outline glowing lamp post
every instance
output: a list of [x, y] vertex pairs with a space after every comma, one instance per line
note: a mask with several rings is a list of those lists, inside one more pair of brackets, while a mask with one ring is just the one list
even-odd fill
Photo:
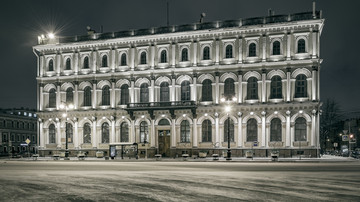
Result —
[[236, 97], [234, 97], [231, 99], [227, 99], [223, 97], [222, 99], [221, 97], [221, 102], [226, 102], [227, 104], [227, 106], [225, 106], [225, 111], [227, 114], [227, 135], [228, 147], [226, 160], [232, 160], [231, 157], [230, 140], [230, 118], [229, 114], [231, 110], [231, 105], [230, 107], [231, 102], [236, 102]]
[[59, 107], [60, 107], [60, 109], [64, 110], [65, 108], [65, 113], [62, 114], [62, 116], [65, 120], [65, 137], [66, 135], [65, 140], [65, 158], [67, 161], [69, 156], [68, 145], [68, 130], [67, 115], [67, 111], [73, 109], [74, 109], [74, 105], [72, 104], [61, 103]]

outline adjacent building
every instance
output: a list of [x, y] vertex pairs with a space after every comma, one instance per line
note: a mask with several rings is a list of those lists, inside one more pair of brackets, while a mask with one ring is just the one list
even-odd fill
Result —
[[[49, 35], [39, 37], [38, 45], [33, 47], [37, 60], [39, 147], [41, 155], [49, 155], [55, 152], [64, 151], [67, 133], [70, 155], [74, 157], [80, 150], [94, 156], [97, 151], [109, 151], [109, 144], [120, 143], [138, 143], [141, 157], [145, 155], [145, 146], [149, 157], [160, 154], [166, 157], [174, 157], [186, 153], [197, 156], [201, 152], [222, 154], [227, 149], [229, 138], [232, 156], [244, 156], [247, 150], [253, 150], [256, 156], [269, 156], [272, 150], [278, 150], [281, 157], [289, 157], [300, 154], [315, 157], [319, 154], [319, 133], [320, 67], [322, 60], [320, 56], [320, 37], [324, 24], [320, 11], [309, 12], [224, 21], [211, 22], [104, 33], [97, 33], [89, 28], [87, 35], [67, 37]], [[75, 107], [62, 109], [62, 104]], [[226, 111], [226, 107], [231, 107], [230, 111]], [[61, 115], [66, 112], [66, 119]]]
[[37, 136], [37, 116], [35, 110], [23, 109], [0, 109], [0, 133], [1, 137], [0, 142], [0, 156], [12, 156], [23, 155], [29, 153], [33, 154], [37, 152], [37, 145], [38, 141]]

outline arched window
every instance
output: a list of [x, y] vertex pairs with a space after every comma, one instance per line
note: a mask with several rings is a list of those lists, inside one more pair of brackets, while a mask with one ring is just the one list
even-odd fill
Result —
[[49, 144], [54, 144], [56, 143], [56, 139], [55, 126], [56, 125], [52, 124], [49, 126]]
[[278, 41], [274, 41], [273, 44], [273, 55], [280, 55], [280, 42]]
[[129, 100], [129, 86], [126, 84], [125, 84], [121, 86], [120, 100], [120, 104], [123, 105], [124, 105], [128, 104]]
[[73, 88], [70, 87], [66, 89], [66, 103], [69, 104], [73, 104]]
[[180, 128], [180, 141], [183, 142], [190, 142], [190, 125], [188, 121], [187, 120], [183, 120], [181, 123]]
[[92, 101], [91, 94], [91, 89], [88, 85], [86, 88], [85, 86], [84, 93], [84, 106], [91, 106], [91, 101], [92, 103], [91, 99]]
[[255, 43], [251, 43], [249, 46], [249, 57], [256, 57], [256, 44]]
[[84, 59], [83, 63], [83, 67], [84, 69], [88, 69], [89, 67], [89, 57], [86, 56]]
[[54, 68], [53, 61], [54, 60], [50, 59], [48, 65], [48, 71], [54, 71]]
[[247, 142], [252, 142], [257, 141], [258, 137], [257, 132], [257, 122], [254, 118], [247, 120]]
[[235, 95], [235, 89], [234, 80], [231, 78], [227, 78], [224, 83], [224, 97], [229, 100], [230, 99], [232, 99]]
[[56, 106], [56, 93], [55, 89], [51, 89], [49, 92], [49, 108], [55, 108]]
[[147, 58], [146, 53], [147, 52], [143, 51], [140, 56], [140, 64], [147, 64]]
[[143, 121], [140, 124], [140, 142], [143, 143], [146, 141], [147, 142], [149, 142], [148, 125], [147, 122]]
[[158, 123], [159, 126], [168, 125], [170, 125], [170, 122], [166, 119], [161, 119]]
[[160, 63], [166, 63], [167, 61], [167, 55], [166, 50], [162, 50], [160, 56]]
[[202, 101], [212, 101], [212, 84], [211, 80], [207, 79], [202, 82]]
[[183, 81], [181, 84], [181, 99], [182, 101], [186, 101], [190, 100], [190, 82], [188, 81]]
[[68, 143], [73, 143], [73, 127], [71, 123], [66, 123], [67, 128], [66, 129], [67, 136], [68, 140]]
[[233, 46], [229, 44], [230, 45], [227, 45], [225, 50], [226, 54], [225, 53], [225, 58], [233, 58]]
[[148, 85], [147, 83], [143, 83], [142, 85], [141, 83], [140, 90], [140, 102], [143, 103], [149, 102], [149, 92]]
[[123, 122], [120, 126], [120, 141], [123, 142], [129, 142], [129, 131], [128, 127], [129, 128], [127, 123], [125, 122]]
[[[224, 125], [224, 142], [227, 142], [228, 140], [228, 136], [229, 134], [230, 141], [233, 142], [234, 142], [234, 124], [233, 120], [228, 118], [228, 119], [225, 120]], [[230, 126], [229, 124], [230, 121]]]
[[160, 101], [163, 102], [169, 102], [169, 84], [166, 82], [162, 82], [160, 85]]
[[85, 123], [83, 129], [83, 143], [91, 143], [91, 128], [89, 123]]
[[297, 52], [300, 53], [305, 53], [306, 51], [306, 47], [305, 40], [303, 39], [299, 39], [298, 42], [298, 47]]
[[307, 137], [307, 135], [306, 131], [307, 127], [305, 118], [301, 117], [300, 117], [296, 119], [295, 124], [295, 141], [306, 141]]
[[102, 124], [101, 130], [102, 140], [101, 138], [101, 143], [109, 143], [109, 124], [106, 122]]
[[110, 105], [110, 87], [106, 85], [106, 87], [105, 85], [102, 89], [102, 104], [103, 106]]
[[271, 120], [270, 127], [270, 141], [273, 142], [281, 142], [282, 140], [282, 129], [281, 120], [279, 118], [275, 118]]
[[70, 58], [67, 58], [66, 60], [66, 64], [65, 67], [66, 65], [65, 70], [71, 70], [71, 62]]
[[127, 64], [126, 54], [124, 52], [121, 56], [120, 63], [121, 66], [126, 66]]
[[203, 60], [210, 60], [210, 49], [207, 45], [205, 48], [204, 46], [203, 53]]
[[271, 78], [271, 82], [270, 99], [281, 99], [282, 97], [282, 84], [281, 77], [279, 76], [274, 76]]
[[183, 48], [181, 54], [181, 61], [188, 61], [188, 49], [187, 48]]
[[202, 142], [212, 142], [212, 125], [210, 120], [204, 120], [202, 123]]
[[248, 79], [247, 90], [247, 99], [249, 100], [253, 100], [258, 99], [258, 85], [257, 80], [258, 82], [257, 78], [253, 77], [252, 77]]
[[108, 67], [108, 62], [107, 55], [103, 55], [102, 60], [102, 65], [100, 66], [104, 67]]
[[300, 98], [307, 97], [307, 83], [306, 76], [303, 74], [298, 74], [300, 75], [296, 76], [295, 87], [295, 98]]

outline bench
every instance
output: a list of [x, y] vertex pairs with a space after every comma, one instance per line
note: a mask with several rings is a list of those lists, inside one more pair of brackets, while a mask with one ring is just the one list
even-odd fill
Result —
[[37, 154], [35, 154], [31, 157], [33, 157], [33, 160], [38, 160], [36, 159], [40, 156]]
[[162, 155], [160, 154], [156, 154], [155, 156], [157, 161], [161, 160]]
[[60, 155], [58, 154], [54, 154], [53, 157], [54, 160], [59, 160], [60, 159]]
[[189, 154], [182, 154], [183, 160], [186, 161], [189, 156]]
[[212, 154], [213, 160], [219, 160], [219, 155], [217, 154]]

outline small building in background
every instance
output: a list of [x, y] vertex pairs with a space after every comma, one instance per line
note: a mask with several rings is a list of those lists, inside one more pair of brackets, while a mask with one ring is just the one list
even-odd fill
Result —
[[0, 109], [0, 136], [1, 134], [0, 143], [0, 156], [24, 156], [33, 154], [37, 152], [37, 115], [35, 110], [20, 108], [22, 109]]

